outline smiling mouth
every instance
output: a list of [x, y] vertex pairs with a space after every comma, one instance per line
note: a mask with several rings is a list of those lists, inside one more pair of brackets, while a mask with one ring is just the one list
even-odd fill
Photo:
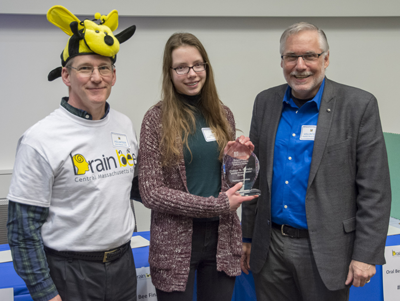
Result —
[[304, 79], [309, 77], [313, 75], [314, 75], [314, 73], [309, 71], [300, 72], [296, 71], [294, 71], [289, 74], [297, 79]]
[[190, 86], [194, 86], [198, 84], [198, 82], [193, 82], [191, 83], [187, 83], [184, 85]]
[[310, 74], [302, 75], [298, 75], [294, 74], [293, 76], [298, 79], [302, 79], [307, 78], [312, 75]]

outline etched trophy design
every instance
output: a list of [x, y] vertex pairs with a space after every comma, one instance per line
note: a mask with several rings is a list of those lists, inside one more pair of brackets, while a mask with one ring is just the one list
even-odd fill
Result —
[[233, 187], [235, 185], [240, 182], [244, 183], [242, 187], [238, 192], [243, 196], [260, 195], [261, 191], [258, 189], [253, 189], [253, 186], [257, 178], [259, 171], [259, 161], [255, 154], [245, 145], [240, 143], [236, 141], [228, 150], [223, 159], [223, 168], [225, 181], [229, 188]]

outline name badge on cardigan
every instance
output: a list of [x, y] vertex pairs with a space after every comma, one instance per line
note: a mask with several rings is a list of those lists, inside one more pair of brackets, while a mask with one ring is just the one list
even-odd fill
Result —
[[318, 127], [315, 125], [303, 125], [301, 129], [300, 141], [301, 140], [315, 140], [316, 128]]
[[216, 139], [210, 128], [202, 128], [202, 131], [206, 142], [209, 142], [216, 141]]

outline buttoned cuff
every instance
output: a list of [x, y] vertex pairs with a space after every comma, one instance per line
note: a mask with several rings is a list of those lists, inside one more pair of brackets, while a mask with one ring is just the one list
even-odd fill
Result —
[[33, 300], [36, 301], [46, 301], [50, 300], [55, 297], [59, 294], [54, 283], [51, 278], [49, 278], [33, 286], [27, 286]]

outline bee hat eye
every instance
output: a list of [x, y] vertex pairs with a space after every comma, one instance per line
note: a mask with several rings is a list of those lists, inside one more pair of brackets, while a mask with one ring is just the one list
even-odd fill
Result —
[[107, 15], [103, 15], [96, 13], [93, 20], [86, 20], [80, 21], [76, 16], [63, 6], [55, 5], [48, 10], [47, 15], [48, 21], [58, 27], [68, 35], [70, 36], [66, 46], [61, 54], [61, 66], [54, 69], [48, 74], [48, 80], [51, 81], [61, 76], [62, 67], [65, 67], [69, 59], [79, 55], [88, 54], [96, 54], [111, 58], [113, 64], [115, 63], [117, 53], [119, 52], [120, 44], [131, 38], [137, 28], [134, 24], [118, 34], [114, 35], [113, 32], [118, 28], [118, 14], [117, 10], [113, 10]]

